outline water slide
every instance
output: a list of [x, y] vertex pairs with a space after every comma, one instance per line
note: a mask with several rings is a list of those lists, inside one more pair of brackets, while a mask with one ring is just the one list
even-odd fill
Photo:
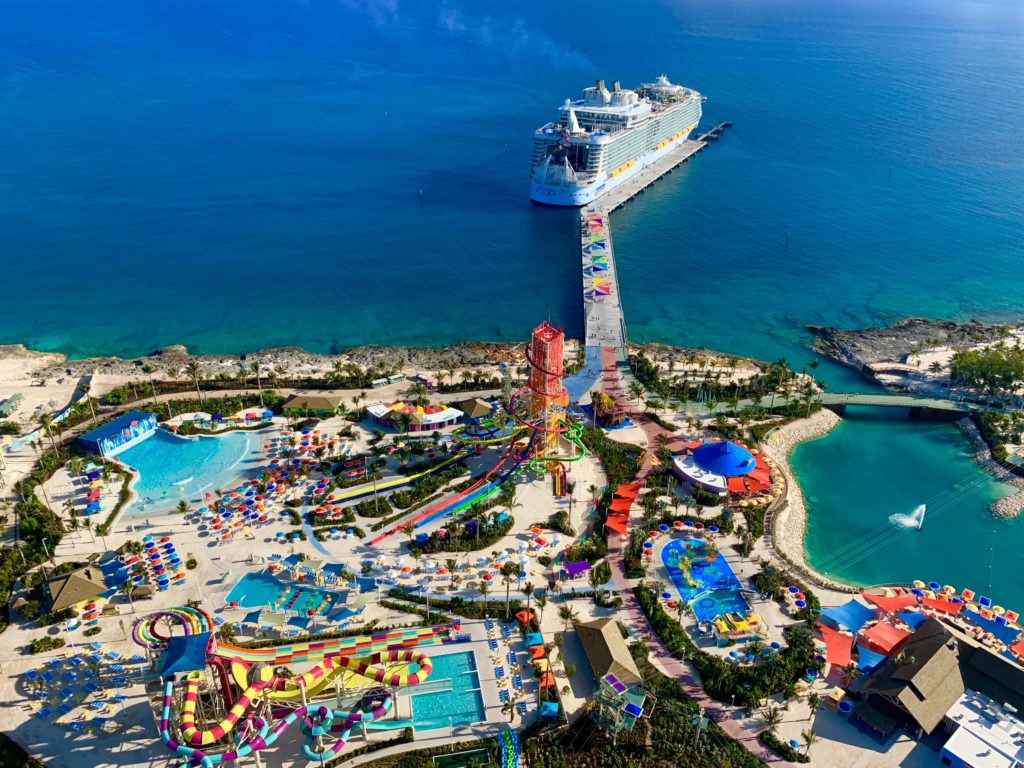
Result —
[[[462, 509], [494, 492], [504, 481], [520, 468], [536, 438], [536, 433], [532, 433], [527, 446], [521, 455], [516, 453], [514, 441], [509, 447], [496, 465], [479, 480], [467, 488], [432, 505], [412, 518], [403, 520], [391, 528], [383, 532], [369, 542], [369, 546], [374, 546], [394, 534], [402, 531], [407, 525], [411, 524], [417, 527], [444, 514]], [[512, 461], [509, 468], [500, 475], [498, 481], [489, 481], [492, 476], [502, 470], [506, 463]]]
[[[384, 689], [416, 685], [428, 679], [432, 671], [432, 661], [415, 646], [449, 642], [452, 626], [439, 626], [312, 642], [262, 649], [244, 649], [231, 645], [214, 645], [206, 659], [219, 679], [227, 711], [225, 718], [209, 729], [200, 729], [195, 721], [202, 671], [185, 675], [179, 727], [181, 742], [171, 734], [176, 677], [165, 678], [160, 733], [162, 742], [175, 753], [204, 768], [241, 758], [272, 745], [289, 726], [300, 720], [300, 729], [306, 737], [302, 749], [307, 760], [325, 761], [340, 752], [356, 726], [376, 724], [377, 729], [405, 727], [406, 721], [381, 722], [393, 707], [393, 693]], [[132, 630], [136, 643], [151, 648], [165, 648], [168, 638], [157, 629], [157, 623], [166, 619], [179, 623], [187, 636], [209, 631], [213, 624], [208, 614], [200, 610], [181, 606], [141, 617]], [[270, 700], [313, 696], [336, 681], [368, 690], [347, 713], [322, 704], [306, 704], [288, 712], [282, 719], [277, 719], [278, 708], [267, 715], [256, 715], [249, 710], [264, 697]], [[298, 677], [275, 677], [273, 671], [277, 664], [317, 660], [321, 663]], [[209, 755], [204, 748], [220, 743], [233, 735], [234, 748]], [[243, 693], [234, 699], [229, 678], [233, 678]], [[335, 739], [325, 748], [324, 738]]]
[[500, 752], [499, 759], [499, 764], [500, 768], [518, 768], [520, 756], [519, 747], [519, 739], [517, 733], [510, 729], [506, 729], [499, 734], [496, 738], [498, 742]]
[[356, 500], [378, 493], [396, 490], [411, 484], [422, 478], [431, 474], [467, 456], [466, 452], [461, 452], [448, 459], [424, 471], [412, 475], [402, 476], [381, 480], [375, 483], [367, 482], [346, 488], [336, 490], [332, 493], [334, 502], [338, 503]]

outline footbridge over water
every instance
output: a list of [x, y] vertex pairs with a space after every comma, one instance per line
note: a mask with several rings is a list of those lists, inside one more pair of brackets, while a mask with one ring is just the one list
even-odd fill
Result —
[[842, 416], [849, 406], [908, 408], [912, 418], [944, 419], [955, 420], [968, 413], [986, 410], [985, 405], [959, 400], [926, 397], [907, 394], [867, 394], [845, 393], [825, 393], [820, 397], [821, 405]]

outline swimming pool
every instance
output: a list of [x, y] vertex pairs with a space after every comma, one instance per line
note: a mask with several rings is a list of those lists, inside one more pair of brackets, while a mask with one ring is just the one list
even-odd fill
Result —
[[139, 476], [133, 485], [135, 498], [125, 511], [130, 514], [156, 514], [173, 510], [180, 501], [199, 502], [205, 492], [232, 488], [238, 480], [258, 470], [263, 465], [261, 448], [264, 435], [252, 432], [232, 432], [219, 436], [181, 437], [158, 428], [150, 437], [122, 452], [118, 457], [121, 462], [137, 471]]
[[[711, 621], [719, 615], [730, 613], [748, 614], [751, 608], [741, 593], [743, 586], [721, 553], [717, 551], [712, 559], [708, 559], [710, 552], [705, 541], [701, 539], [688, 538], [674, 540], [665, 545], [661, 552], [662, 561], [682, 600], [690, 606], [699, 621]], [[685, 565], [684, 558], [689, 559], [689, 577], [681, 566]]]
[[298, 612], [302, 616], [307, 616], [310, 610], [321, 616], [328, 614], [337, 602], [338, 596], [328, 590], [291, 583], [284, 583], [268, 573], [251, 573], [243, 576], [235, 585], [225, 599], [228, 604], [237, 603], [239, 607], [254, 608], [269, 608], [274, 610]]
[[416, 694], [416, 688], [412, 688], [411, 705], [414, 731], [424, 731], [452, 726], [468, 725], [485, 721], [486, 714], [480, 690], [480, 681], [473, 652], [467, 651], [438, 655], [429, 654], [434, 668], [428, 682], [435, 685], [442, 681], [448, 684], [444, 689]]

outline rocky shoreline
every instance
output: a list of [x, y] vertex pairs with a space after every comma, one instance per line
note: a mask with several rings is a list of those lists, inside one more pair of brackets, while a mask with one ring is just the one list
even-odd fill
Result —
[[761, 446], [764, 454], [773, 460], [786, 479], [786, 504], [775, 516], [772, 523], [773, 531], [772, 537], [779, 554], [809, 575], [822, 586], [841, 591], [850, 591], [852, 587], [829, 578], [815, 571], [807, 562], [804, 547], [807, 518], [806, 506], [800, 486], [789, 464], [789, 457], [794, 447], [802, 442], [824, 436], [841, 423], [841, 418], [828, 409], [822, 409], [808, 418], [799, 420], [786, 425], [771, 433]]
[[[420, 347], [373, 345], [356, 346], [338, 354], [311, 353], [297, 346], [262, 349], [237, 355], [193, 354], [183, 345], [170, 345], [144, 357], [124, 358], [109, 356], [69, 360], [65, 354], [32, 350], [21, 344], [0, 345], [0, 360], [32, 360], [36, 365], [35, 375], [43, 381], [67, 377], [79, 378], [96, 374], [140, 380], [146, 377], [144, 367], [152, 369], [152, 376], [159, 381], [187, 380], [186, 367], [193, 360], [199, 364], [201, 378], [213, 379], [226, 375], [236, 377], [243, 367], [249, 369], [257, 362], [265, 375], [272, 371], [291, 377], [318, 378], [351, 364], [366, 369], [425, 372], [431, 374], [450, 370], [456, 378], [460, 371], [481, 366], [494, 367], [501, 363], [525, 364], [525, 342], [505, 343], [468, 341], [443, 347]], [[631, 353], [642, 352], [655, 358], [683, 362], [689, 355], [724, 360], [740, 357], [702, 348], [675, 347], [658, 343], [630, 344]], [[578, 339], [565, 339], [565, 354], [570, 357], [579, 354], [581, 347]]]
[[906, 358], [920, 349], [943, 346], [956, 347], [990, 342], [1007, 337], [1010, 326], [972, 321], [961, 323], [910, 317], [887, 326], [858, 329], [847, 329], [810, 325], [806, 327], [815, 338], [812, 344], [814, 350], [831, 359], [861, 372], [869, 377], [879, 363], [904, 363]]
[[992, 502], [991, 511], [997, 518], [1010, 519], [1017, 517], [1024, 509], [1024, 479], [1010, 472], [1003, 467], [994, 459], [988, 446], [971, 418], [965, 417], [957, 422], [957, 426], [967, 439], [975, 452], [974, 457], [975, 461], [995, 479], [1018, 489], [1017, 492]]

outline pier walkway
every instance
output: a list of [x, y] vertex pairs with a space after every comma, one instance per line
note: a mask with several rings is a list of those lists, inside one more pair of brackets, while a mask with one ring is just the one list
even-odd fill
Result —
[[616, 266], [610, 222], [610, 214], [704, 148], [732, 124], [727, 121], [718, 124], [695, 139], [686, 141], [580, 211], [580, 237], [586, 360], [582, 370], [565, 381], [574, 402], [591, 388], [600, 377], [601, 349], [612, 348], [620, 363], [628, 360], [626, 327]]

